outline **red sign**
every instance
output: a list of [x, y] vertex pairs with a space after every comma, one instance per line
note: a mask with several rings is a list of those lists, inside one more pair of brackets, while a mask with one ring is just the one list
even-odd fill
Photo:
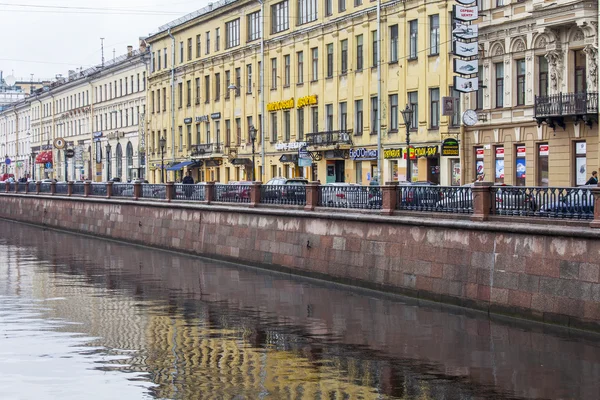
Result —
[[526, 147], [524, 146], [517, 146], [517, 157], [525, 157], [526, 155]]
[[477, 148], [476, 151], [476, 158], [484, 158], [484, 149], [482, 148]]
[[478, 19], [478, 6], [470, 6], [454, 5], [454, 19], [461, 21], [473, 21]]
[[548, 156], [549, 154], [549, 146], [547, 145], [539, 145], [539, 155], [542, 156]]
[[505, 151], [503, 147], [498, 147], [500, 148], [496, 148], [496, 158], [504, 158], [504, 155]]

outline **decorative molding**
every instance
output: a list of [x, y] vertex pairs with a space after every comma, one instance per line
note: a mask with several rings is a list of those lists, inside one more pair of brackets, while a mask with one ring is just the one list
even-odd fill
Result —
[[537, 137], [539, 141], [543, 140], [543, 125], [540, 125], [536, 127], [537, 131]]
[[597, 61], [598, 49], [592, 45], [588, 45], [582, 50], [586, 54], [587, 66], [586, 70], [587, 74], [587, 87], [597, 88], [597, 67], [598, 69]]
[[494, 130], [493, 128], [494, 139], [495, 143], [498, 143], [499, 141], [499, 128], [495, 128]]
[[582, 124], [575, 124], [573, 125], [574, 129], [574, 134], [575, 138], [580, 138], [581, 136], [581, 128]]
[[521, 140], [521, 127], [515, 127], [514, 130], [515, 136], [515, 140], [516, 142], [520, 142]]

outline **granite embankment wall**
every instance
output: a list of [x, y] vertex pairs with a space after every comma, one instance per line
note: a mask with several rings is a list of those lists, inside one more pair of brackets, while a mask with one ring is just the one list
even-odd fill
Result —
[[583, 227], [553, 226], [506, 222], [480, 222], [422, 217], [383, 216], [371, 214], [309, 212], [294, 209], [250, 208], [231, 206], [117, 200], [96, 198], [69, 198], [3, 193], [0, 197], [0, 218], [15, 220], [88, 234], [275, 269], [489, 311], [580, 328], [600, 331], [600, 230]]

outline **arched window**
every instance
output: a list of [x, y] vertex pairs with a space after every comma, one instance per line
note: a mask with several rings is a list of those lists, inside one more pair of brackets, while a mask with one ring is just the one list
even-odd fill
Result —
[[131, 142], [128, 142], [126, 150], [126, 157], [127, 179], [128, 181], [132, 180], [133, 176], [133, 147]]
[[123, 156], [122, 153], [122, 147], [120, 143], [117, 144], [117, 145], [115, 157], [116, 157], [116, 177], [122, 178], [122, 160]]

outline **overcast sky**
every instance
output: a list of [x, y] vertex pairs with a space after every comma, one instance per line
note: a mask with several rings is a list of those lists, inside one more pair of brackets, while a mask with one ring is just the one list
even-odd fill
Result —
[[6, 76], [12, 74], [18, 79], [29, 79], [34, 73], [34, 80], [54, 78], [58, 74], [67, 75], [68, 70], [82, 67], [86, 68], [101, 63], [101, 42], [99, 38], [104, 37], [104, 55], [106, 60], [112, 59], [114, 48], [117, 56], [126, 53], [127, 44], [138, 48], [138, 38], [157, 31], [158, 27], [182, 16], [205, 6], [210, 0], [10, 0], [0, 0], [0, 68]]

